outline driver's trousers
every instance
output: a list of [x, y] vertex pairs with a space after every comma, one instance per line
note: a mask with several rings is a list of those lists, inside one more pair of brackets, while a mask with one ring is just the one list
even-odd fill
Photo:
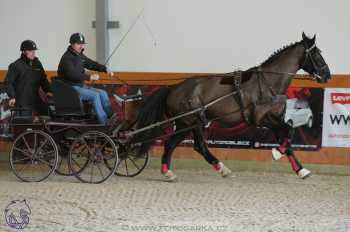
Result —
[[107, 124], [108, 118], [112, 116], [112, 111], [110, 101], [108, 95], [106, 91], [101, 89], [87, 87], [73, 86], [73, 88], [77, 90], [79, 92], [81, 101], [90, 101], [93, 103], [93, 107], [98, 119], [99, 123], [103, 124]]

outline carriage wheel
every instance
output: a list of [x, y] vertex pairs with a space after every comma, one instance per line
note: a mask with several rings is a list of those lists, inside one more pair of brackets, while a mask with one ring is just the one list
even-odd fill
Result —
[[60, 175], [67, 176], [72, 176], [74, 175], [68, 165], [68, 160], [69, 152], [71, 145], [76, 138], [81, 134], [81, 132], [75, 129], [70, 129], [72, 130], [67, 130], [63, 136], [64, 137], [59, 138], [60, 141], [57, 142], [58, 146], [59, 154], [58, 164], [56, 169], [55, 172]]
[[10, 154], [10, 165], [12, 170], [17, 177], [21, 180], [27, 182], [38, 182], [42, 181], [50, 176], [57, 166], [58, 156], [58, 149], [56, 144], [52, 137], [43, 131], [34, 130], [32, 131], [28, 131], [21, 134], [17, 137], [12, 146]]
[[118, 160], [118, 153], [116, 145], [110, 137], [104, 133], [96, 131], [90, 131], [85, 133], [84, 133], [75, 140], [72, 145], [69, 154], [68, 164], [70, 169], [79, 180], [85, 183], [92, 183], [96, 184], [101, 183], [108, 179], [115, 171], [117, 166]]
[[140, 156], [138, 156], [135, 150], [136, 149], [129, 148], [128, 146], [124, 146], [120, 145], [119, 148], [120, 159], [117, 165], [117, 169], [115, 173], [116, 175], [126, 177], [134, 177], [141, 173], [148, 164], [149, 160], [149, 155], [150, 154], [146, 153]]
[[128, 139], [124, 138], [123, 140], [123, 135], [118, 134], [123, 127], [123, 133], [128, 131], [124, 129], [133, 130], [130, 128], [134, 124], [129, 125], [129, 128], [124, 128], [126, 123], [125, 121], [120, 124], [119, 128], [116, 128], [114, 132], [116, 140], [115, 140], [118, 145], [119, 161], [117, 165], [117, 169], [114, 175], [125, 177], [134, 177], [140, 174], [148, 164], [150, 158], [148, 152], [140, 156], [137, 155], [137, 151], [138, 147], [134, 146], [132, 147], [127, 143]]

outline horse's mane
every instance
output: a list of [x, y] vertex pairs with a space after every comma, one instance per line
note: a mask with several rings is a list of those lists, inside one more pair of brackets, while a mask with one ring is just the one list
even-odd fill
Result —
[[297, 42], [292, 43], [288, 45], [286, 45], [281, 48], [277, 50], [264, 61], [260, 64], [262, 65], [266, 65], [271, 63], [283, 52], [291, 48], [295, 48], [294, 47], [301, 44], [301, 41], [297, 41]]
[[[303, 42], [301, 41], [298, 41], [291, 43], [288, 45], [286, 45], [281, 48], [277, 50], [272, 54], [264, 61], [259, 65], [264, 65], [272, 63], [279, 55], [285, 51], [286, 51], [291, 48], [293, 48], [301, 44]], [[234, 71], [235, 72], [216, 74], [207, 74], [195, 76], [193, 76], [194, 79], [213, 78], [222, 77], [223, 79], [224, 80], [220, 83], [231, 83], [232, 79], [232, 75], [236, 72]], [[243, 83], [249, 80], [252, 74], [258, 67], [259, 66], [254, 66], [242, 72], [242, 83]], [[226, 77], [227, 79], [229, 81], [226, 81]]]

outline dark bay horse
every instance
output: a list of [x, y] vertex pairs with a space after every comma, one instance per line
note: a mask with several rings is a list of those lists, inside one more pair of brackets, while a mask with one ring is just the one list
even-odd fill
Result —
[[[171, 164], [171, 156], [176, 146], [184, 139], [187, 134], [192, 133], [194, 140], [194, 149], [202, 155], [209, 164], [224, 177], [232, 172], [210, 152], [207, 145], [203, 134], [204, 126], [208, 121], [215, 119], [226, 125], [233, 126], [244, 122], [247, 126], [262, 127], [270, 128], [274, 133], [276, 138], [281, 145], [277, 149], [273, 149], [273, 156], [276, 160], [283, 155], [287, 156], [294, 171], [302, 178], [309, 176], [311, 172], [303, 167], [295, 156], [291, 147], [291, 142], [293, 134], [293, 128], [284, 122], [284, 118], [286, 103], [286, 91], [297, 71], [302, 69], [311, 75], [316, 80], [321, 83], [326, 83], [331, 76], [329, 68], [315, 44], [316, 36], [309, 38], [303, 33], [301, 41], [296, 42], [281, 49], [276, 52], [260, 65], [247, 70], [240, 73], [239, 95], [224, 98], [197, 114], [184, 117], [175, 121], [176, 131], [165, 143], [161, 171], [167, 181], [176, 180], [176, 175], [170, 170]], [[237, 90], [237, 85], [233, 85], [235, 72], [230, 74], [204, 76], [191, 78], [176, 85], [159, 89], [148, 98], [138, 114], [136, 128], [141, 128], [170, 117], [202, 107], [212, 101]], [[160, 127], [137, 134], [132, 140], [136, 141], [142, 141], [159, 136], [161, 132]], [[150, 149], [152, 142], [143, 142], [139, 149], [139, 154], [143, 154]]]

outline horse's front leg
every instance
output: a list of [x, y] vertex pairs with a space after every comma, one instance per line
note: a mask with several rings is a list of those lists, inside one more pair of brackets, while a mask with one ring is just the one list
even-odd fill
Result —
[[311, 175], [311, 172], [307, 169], [302, 166], [300, 162], [297, 158], [292, 148], [292, 139], [294, 135], [294, 129], [292, 128], [288, 125], [284, 125], [282, 128], [276, 129], [274, 131], [276, 135], [276, 136], [281, 142], [279, 147], [277, 148], [273, 148], [272, 151], [272, 156], [273, 160], [277, 160], [281, 158], [285, 155], [286, 155], [290, 163], [292, 168], [297, 174], [300, 178], [304, 179]]
[[285, 113], [286, 107], [286, 96], [282, 95], [277, 95], [271, 103], [263, 105], [256, 107], [255, 116], [256, 114], [257, 123], [272, 129], [280, 145], [278, 148], [272, 149], [272, 157], [275, 161], [279, 159], [286, 155], [293, 169], [299, 177], [304, 178], [308, 177], [311, 173], [310, 171], [302, 167], [301, 163], [299, 162], [294, 153], [291, 144], [294, 134], [294, 128], [284, 122]]

